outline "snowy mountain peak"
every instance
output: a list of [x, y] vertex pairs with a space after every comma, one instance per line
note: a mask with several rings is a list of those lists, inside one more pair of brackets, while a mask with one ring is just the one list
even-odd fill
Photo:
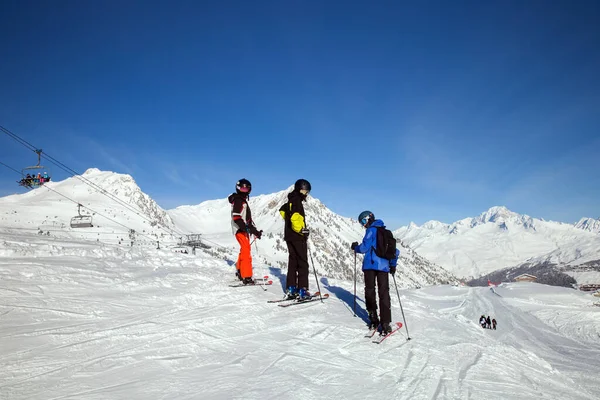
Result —
[[431, 221], [428, 221], [423, 224], [423, 228], [431, 230], [435, 230], [441, 228], [445, 228], [448, 226], [447, 225], [439, 221], [433, 220], [429, 220]]
[[85, 175], [93, 175], [101, 172], [102, 171], [97, 168], [89, 168], [82, 174]]
[[[361, 240], [365, 232], [361, 225], [354, 219], [338, 215], [329, 209], [318, 199], [309, 195], [304, 205], [307, 226], [311, 229], [309, 249], [314, 252], [312, 261], [319, 273], [331, 278], [354, 279], [354, 253], [349, 249], [352, 242]], [[183, 232], [200, 233], [209, 241], [229, 246], [237, 250], [237, 246], [231, 227], [231, 207], [228, 201], [224, 199], [207, 201], [194, 206], [183, 206], [168, 211], [177, 228]], [[285, 190], [270, 194], [251, 196], [249, 202], [253, 220], [258, 229], [263, 231], [263, 236], [257, 244], [260, 253], [283, 266], [287, 265], [288, 253], [287, 246], [283, 239], [284, 223], [278, 210], [287, 200], [288, 194], [293, 190], [292, 186]], [[404, 273], [398, 277], [404, 286], [415, 287], [445, 282], [452, 282], [456, 279], [445, 270], [423, 258], [410, 249], [399, 243], [401, 250], [401, 259], [398, 264]]]
[[43, 226], [50, 224], [54, 227], [68, 227], [72, 217], [78, 213], [77, 202], [83, 206], [81, 213], [87, 215], [94, 215], [94, 227], [113, 227], [121, 231], [125, 227], [141, 231], [153, 231], [147, 227], [160, 226], [170, 228], [173, 224], [169, 216], [158, 204], [142, 191], [131, 176], [108, 171], [102, 171], [96, 168], [90, 168], [82, 175], [73, 176], [62, 181], [56, 181], [48, 182], [47, 187], [52, 190], [37, 189], [20, 195], [10, 196], [0, 199], [0, 207], [6, 205], [9, 209], [25, 216], [25, 220], [13, 220], [12, 226], [25, 225]]
[[475, 217], [463, 219], [447, 225], [431, 220], [420, 227], [412, 225], [398, 229], [395, 234], [405, 243], [434, 262], [441, 265], [459, 277], [478, 276], [500, 269], [513, 266], [532, 258], [543, 256], [559, 264], [568, 264], [576, 265], [600, 258], [600, 237], [594, 233], [600, 233], [600, 220], [584, 219], [575, 225], [537, 219], [524, 214], [518, 214], [502, 206], [495, 206]]
[[583, 230], [595, 233], [600, 233], [600, 217], [599, 219], [587, 218], [582, 218], [579, 222], [575, 224], [575, 227]]
[[503, 222], [508, 219], [513, 218], [518, 218], [522, 216], [511, 211], [504, 206], [495, 206], [482, 213], [475, 220], [480, 223], [495, 222]]

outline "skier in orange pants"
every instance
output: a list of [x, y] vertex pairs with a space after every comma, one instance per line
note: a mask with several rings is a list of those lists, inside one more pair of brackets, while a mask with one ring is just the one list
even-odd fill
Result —
[[262, 230], [258, 231], [252, 220], [250, 208], [247, 201], [251, 190], [251, 183], [245, 179], [240, 179], [236, 184], [236, 192], [231, 194], [228, 199], [232, 207], [232, 230], [240, 246], [240, 251], [236, 265], [237, 270], [236, 275], [245, 284], [254, 284], [252, 277], [253, 273], [252, 268], [252, 262], [250, 241], [249, 237], [251, 233], [259, 240], [262, 235]]

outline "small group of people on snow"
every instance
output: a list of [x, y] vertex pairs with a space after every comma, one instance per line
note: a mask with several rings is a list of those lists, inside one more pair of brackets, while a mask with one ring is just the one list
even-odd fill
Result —
[[[395, 275], [399, 253], [397, 249], [395, 259], [390, 260], [378, 256], [374, 250], [377, 246], [377, 228], [385, 227], [383, 221], [376, 219], [371, 211], [363, 211], [357, 218], [366, 231], [361, 243], [353, 242], [350, 250], [364, 255], [362, 269], [364, 274], [366, 307], [369, 317], [369, 329], [376, 329], [380, 327], [383, 334], [391, 332], [391, 305], [389, 291], [389, 274]], [[284, 221], [284, 237], [288, 250], [288, 265], [285, 298], [303, 300], [311, 297], [309, 286], [308, 239], [311, 232], [306, 223], [306, 217], [303, 204], [311, 190], [311, 183], [305, 179], [300, 179], [295, 182], [294, 188], [288, 195], [287, 201], [280, 207], [279, 212]], [[250, 235], [261, 240], [263, 230], [258, 230], [253, 221], [248, 201], [252, 188], [250, 181], [246, 179], [241, 179], [235, 184], [236, 191], [228, 197], [231, 207], [231, 216], [232, 230], [240, 246], [240, 252], [236, 264], [236, 276], [245, 284], [254, 284], [252, 264]], [[379, 300], [379, 314], [377, 308], [377, 296]]]
[[490, 318], [489, 314], [486, 319], [485, 315], [481, 315], [479, 322], [482, 328], [487, 329], [491, 329], [496, 330], [496, 325], [497, 323], [495, 319], [490, 319]]

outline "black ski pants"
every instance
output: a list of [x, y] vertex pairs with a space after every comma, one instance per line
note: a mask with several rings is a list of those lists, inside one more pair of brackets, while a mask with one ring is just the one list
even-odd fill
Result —
[[289, 255], [288, 262], [288, 267], [286, 283], [286, 287], [294, 286], [298, 288], [309, 288], [309, 273], [308, 252], [307, 241], [303, 240], [299, 241], [286, 241], [288, 248]]
[[364, 270], [365, 294], [366, 307], [368, 312], [377, 315], [377, 302], [375, 290], [375, 286], [377, 285], [379, 301], [379, 307], [380, 311], [379, 316], [380, 323], [391, 323], [391, 304], [389, 290], [389, 273], [375, 270]]

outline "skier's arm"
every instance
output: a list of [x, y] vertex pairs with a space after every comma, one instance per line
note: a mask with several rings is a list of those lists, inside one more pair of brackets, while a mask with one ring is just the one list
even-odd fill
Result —
[[246, 231], [247, 227], [246, 224], [243, 219], [241, 213], [243, 209], [244, 202], [241, 198], [236, 198], [233, 203], [232, 214], [232, 218], [233, 220], [237, 225], [241, 231]]
[[390, 260], [390, 267], [397, 267], [398, 258], [400, 254], [400, 253], [399, 249], [396, 249], [396, 257], [394, 259]]
[[362, 242], [355, 248], [355, 252], [363, 254], [368, 252], [371, 248], [373, 244], [374, 240], [374, 230], [376, 233], [375, 229], [368, 228], [366, 232]]

